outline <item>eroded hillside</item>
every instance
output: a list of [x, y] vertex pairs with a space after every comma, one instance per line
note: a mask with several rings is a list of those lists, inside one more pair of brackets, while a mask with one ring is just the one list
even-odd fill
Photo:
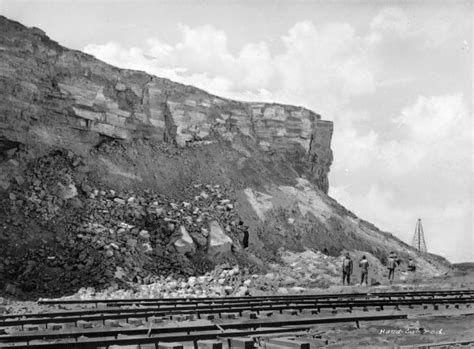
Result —
[[238, 102], [210, 95], [204, 91], [140, 72], [115, 68], [81, 52], [66, 49], [48, 38], [43, 32], [0, 17], [0, 254], [0, 287], [12, 294], [63, 294], [86, 285], [104, 287], [112, 282], [150, 282], [159, 275], [176, 274], [192, 275], [202, 273], [222, 262], [238, 263], [254, 270], [265, 270], [270, 262], [279, 262], [282, 251], [317, 250], [336, 257], [344, 250], [364, 251], [382, 266], [389, 251], [394, 250], [403, 258], [414, 257], [420, 269], [432, 275], [446, 271], [447, 262], [434, 256], [418, 256], [416, 251], [392, 236], [361, 220], [327, 196], [329, 170], [332, 160], [331, 142], [332, 123], [305, 108], [275, 104]]

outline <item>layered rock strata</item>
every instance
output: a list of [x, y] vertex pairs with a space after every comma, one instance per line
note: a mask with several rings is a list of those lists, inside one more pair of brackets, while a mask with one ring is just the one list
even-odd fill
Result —
[[194, 142], [212, 142], [220, 140], [231, 140], [237, 136], [249, 137], [263, 150], [286, 156], [300, 174], [306, 176], [322, 190], [328, 192], [328, 174], [332, 159], [331, 143], [332, 122], [321, 120], [320, 115], [304, 108], [285, 105], [262, 103], [247, 103], [230, 100], [211, 95], [202, 90], [136, 71], [115, 68], [81, 52], [66, 49], [50, 39], [39, 29], [29, 29], [0, 15], [0, 149], [6, 149], [18, 143], [34, 145], [41, 148], [54, 146], [69, 149], [84, 155], [92, 148], [104, 140], [110, 138], [128, 141], [139, 138], [154, 139], [161, 142], [170, 142], [182, 147]]

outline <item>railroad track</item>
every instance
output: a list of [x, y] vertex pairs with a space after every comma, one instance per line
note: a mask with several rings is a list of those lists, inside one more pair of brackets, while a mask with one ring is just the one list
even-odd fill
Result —
[[[307, 331], [318, 324], [355, 322], [357, 324], [362, 321], [376, 321], [402, 319], [406, 318], [407, 314], [399, 314], [395, 315], [372, 315], [329, 317], [316, 318], [312, 317], [307, 318], [276, 320], [261, 319], [224, 324], [202, 325], [171, 327], [160, 327], [156, 328], [143, 326], [142, 327], [113, 329], [86, 329], [78, 331], [53, 331], [38, 333], [25, 333], [0, 336], [0, 341], [10, 342], [6, 345], [0, 344], [0, 348], [18, 348], [18, 344], [13, 347], [12, 343], [25, 342], [20, 348], [88, 348], [115, 345], [165, 343], [178, 341], [196, 343], [203, 340], [210, 339], [238, 338], [247, 337], [246, 343], [253, 342], [252, 337], [264, 335], [292, 333], [302, 331]], [[47, 341], [47, 343], [34, 343], [35, 340]], [[64, 339], [68, 340], [54, 343], [53, 340]], [[87, 339], [81, 341], [79, 337], [86, 337]]]
[[306, 310], [311, 310], [314, 314], [325, 313], [341, 313], [357, 311], [367, 311], [371, 308], [376, 311], [383, 311], [389, 309], [398, 310], [403, 306], [407, 307], [427, 309], [431, 306], [433, 310], [438, 310], [443, 307], [450, 306], [458, 308], [469, 307], [474, 301], [474, 297], [462, 298], [418, 298], [393, 300], [366, 299], [354, 300], [324, 301], [286, 301], [253, 303], [252, 301], [244, 302], [212, 305], [204, 304], [173, 306], [166, 307], [116, 308], [101, 308], [65, 311], [55, 311], [47, 313], [22, 314], [18, 315], [13, 314], [0, 316], [0, 327], [13, 326], [23, 326], [28, 324], [43, 325], [50, 323], [74, 323], [76, 327], [78, 321], [104, 321], [108, 319], [117, 319], [126, 320], [130, 318], [142, 318], [146, 320], [151, 317], [181, 316], [192, 315], [199, 319], [204, 318], [209, 319], [211, 314], [215, 318], [225, 318], [234, 313], [235, 317], [241, 316], [247, 312], [254, 312], [258, 314], [265, 312], [270, 312], [290, 315], [300, 313]]
[[[186, 343], [195, 348], [219, 348], [226, 342], [229, 347], [252, 348], [256, 339], [271, 338], [265, 344], [268, 348], [308, 347], [289, 339], [277, 339], [271, 337], [294, 334], [301, 332], [306, 333], [319, 324], [332, 323], [354, 323], [358, 327], [360, 322], [406, 319], [411, 312], [435, 312], [446, 308], [469, 309], [474, 301], [474, 290], [395, 292], [371, 294], [351, 294], [311, 295], [256, 297], [241, 297], [194, 299], [141, 299], [74, 301], [41, 301], [40, 304], [78, 306], [95, 304], [95, 308], [27, 314], [9, 314], [0, 316], [0, 337], [0, 348], [99, 348], [117, 345], [134, 345], [141, 348], [179, 348]], [[214, 321], [192, 321], [176, 323], [180, 320], [205, 319]], [[17, 332], [5, 334], [7, 328], [15, 328]], [[282, 345], [287, 340], [291, 342]]]

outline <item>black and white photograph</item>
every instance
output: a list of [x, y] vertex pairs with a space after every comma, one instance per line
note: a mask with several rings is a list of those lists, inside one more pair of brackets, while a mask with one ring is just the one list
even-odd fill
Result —
[[465, 0], [0, 0], [0, 348], [200, 349], [427, 348], [474, 348], [474, 176], [473, 71], [474, 1]]

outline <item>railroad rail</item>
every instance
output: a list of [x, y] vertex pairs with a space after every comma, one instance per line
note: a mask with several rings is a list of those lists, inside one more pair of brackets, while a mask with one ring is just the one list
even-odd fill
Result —
[[412, 345], [408, 345], [400, 346], [400, 349], [435, 349], [444, 348], [442, 349], [451, 348], [458, 348], [462, 346], [470, 345], [474, 345], [474, 338], [462, 340], [454, 341], [449, 341], [433, 343], [427, 343]]
[[210, 303], [223, 302], [231, 302], [246, 301], [250, 298], [256, 301], [278, 300], [318, 299], [362, 298], [373, 297], [382, 298], [397, 298], [427, 296], [432, 297], [438, 296], [473, 295], [474, 290], [464, 289], [462, 290], [433, 290], [419, 291], [397, 292], [377, 292], [369, 293], [365, 292], [353, 293], [337, 293], [309, 295], [275, 295], [255, 297], [243, 296], [245, 297], [229, 297], [183, 298], [159, 298], [107, 299], [73, 300], [40, 299], [37, 303], [41, 304], [56, 305], [79, 304], [113, 304], [128, 305], [148, 303], [165, 304], [174, 303], [172, 304], [189, 303], [201, 303], [206, 302]]
[[[391, 292], [309, 295], [294, 295], [259, 297], [237, 297], [217, 298], [90, 300], [86, 301], [68, 300], [42, 300], [41, 304], [55, 306], [65, 305], [78, 307], [77, 309], [25, 314], [4, 314], [0, 316], [0, 348], [106, 348], [117, 345], [134, 345], [141, 348], [182, 348], [183, 343], [189, 343], [196, 348], [221, 348], [224, 341], [231, 348], [254, 348], [254, 340], [298, 333], [305, 333], [321, 324], [334, 323], [354, 323], [358, 328], [361, 321], [379, 321], [405, 319], [411, 314], [430, 314], [443, 309], [468, 309], [474, 302], [474, 290], [463, 290], [441, 291], [432, 291]], [[288, 348], [284, 339], [276, 339], [265, 348]], [[195, 319], [204, 319], [213, 321], [189, 322], [175, 322]], [[290, 347], [305, 348], [310, 346], [299, 346], [292, 341]], [[200, 345], [210, 339], [209, 346]], [[90, 308], [83, 309], [84, 305]]]

